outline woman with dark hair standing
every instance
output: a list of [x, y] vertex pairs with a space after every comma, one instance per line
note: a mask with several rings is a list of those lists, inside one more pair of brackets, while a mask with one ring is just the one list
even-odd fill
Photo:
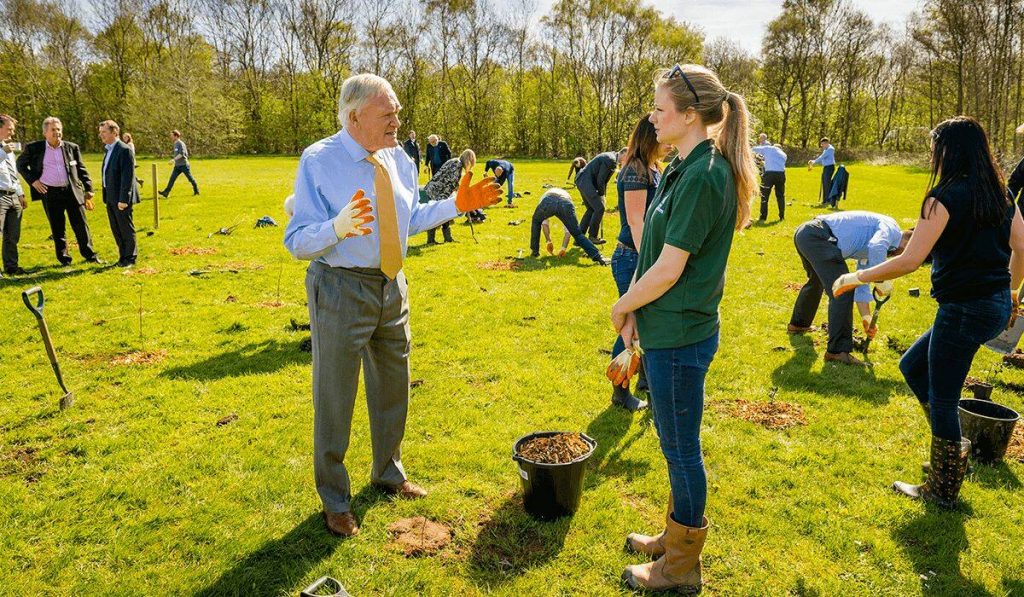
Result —
[[[661, 160], [671, 151], [671, 146], [658, 142], [656, 129], [647, 114], [641, 117], [632, 134], [623, 160], [623, 166], [616, 179], [616, 184], [618, 199], [617, 208], [620, 220], [620, 231], [616, 248], [611, 259], [611, 269], [620, 297], [627, 292], [636, 270], [639, 255], [637, 249], [641, 243], [644, 218], [654, 196], [661, 177]], [[625, 387], [613, 384], [612, 403], [633, 412], [647, 407], [647, 402], [639, 399], [630, 392], [627, 381]], [[616, 337], [611, 356], [612, 360], [626, 348], [621, 337]], [[647, 385], [644, 371], [641, 366], [637, 389], [641, 390]]]
[[743, 228], [749, 221], [751, 200], [758, 188], [753, 156], [748, 142], [749, 118], [744, 98], [727, 90], [713, 72], [703, 67], [690, 64], [659, 72], [655, 79], [654, 111], [650, 117], [660, 142], [674, 146], [679, 153], [665, 170], [644, 223], [634, 283], [612, 308], [612, 322], [628, 348], [636, 341], [642, 343], [656, 429], [668, 467], [670, 502], [664, 531], [656, 536], [628, 535], [627, 548], [660, 557], [654, 562], [626, 567], [622, 577], [631, 588], [699, 592], [701, 585], [701, 556], [709, 524], [705, 514], [707, 484], [700, 444], [700, 428], [704, 404], [704, 380], [718, 347], [719, 329], [718, 307], [723, 294], [725, 269], [735, 231]]
[[[458, 158], [453, 158], [446, 161], [420, 190], [421, 202], [441, 201], [451, 196], [458, 188], [462, 176], [465, 171], [472, 170], [476, 163], [476, 156], [473, 150], [465, 149]], [[438, 244], [436, 240], [436, 230], [441, 227], [444, 243], [455, 242], [451, 234], [451, 220], [438, 227], [427, 230], [427, 245], [433, 245]]]
[[932, 132], [930, 190], [925, 197], [918, 222], [906, 250], [901, 255], [874, 267], [840, 277], [833, 286], [833, 295], [848, 292], [863, 284], [895, 279], [916, 270], [930, 253], [932, 257], [932, 295], [939, 304], [933, 326], [921, 336], [901, 358], [900, 369], [928, 418], [932, 432], [929, 473], [923, 485], [894, 482], [893, 489], [914, 499], [925, 499], [947, 508], [954, 508], [966, 471], [970, 442], [961, 436], [958, 406], [961, 390], [978, 348], [1006, 328], [1012, 312], [1016, 310], [1014, 290], [1024, 278], [1024, 222], [1011, 201], [980, 122], [971, 117], [960, 116], [941, 122]]

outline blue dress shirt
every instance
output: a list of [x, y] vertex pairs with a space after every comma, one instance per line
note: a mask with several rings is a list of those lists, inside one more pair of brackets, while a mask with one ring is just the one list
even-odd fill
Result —
[[[885, 261], [889, 250], [898, 248], [902, 238], [902, 232], [896, 221], [890, 217], [867, 211], [844, 211], [818, 217], [828, 225], [837, 241], [837, 245], [844, 258], [857, 260], [857, 270], [862, 270], [879, 264]], [[854, 297], [856, 302], [870, 302], [872, 295], [868, 285], [862, 285], [856, 289]]]
[[105, 154], [103, 159], [101, 173], [102, 185], [104, 188], [108, 186], [105, 178], [107, 167], [112, 151], [116, 144], [116, 140], [115, 143], [105, 145]]
[[[371, 200], [376, 218], [375, 169], [365, 158], [371, 154], [356, 142], [345, 128], [337, 133], [308, 147], [301, 156], [294, 188], [294, 215], [285, 229], [284, 244], [291, 254], [298, 259], [318, 260], [332, 267], [380, 268], [380, 258], [378, 223], [376, 219], [368, 225], [371, 234], [339, 240], [333, 226], [333, 220], [359, 189]], [[392, 183], [403, 257], [406, 253], [408, 236], [437, 226], [458, 216], [453, 196], [445, 200], [423, 204], [419, 203], [416, 165], [399, 146], [380, 150], [375, 154], [389, 174]]]
[[835, 151], [834, 146], [830, 145], [822, 151], [822, 153], [814, 160], [814, 164], [825, 166], [835, 165], [835, 159], [834, 155]]
[[785, 168], [787, 159], [787, 155], [784, 151], [769, 144], [753, 146], [752, 151], [763, 156], [765, 160], [765, 172], [785, 172]]

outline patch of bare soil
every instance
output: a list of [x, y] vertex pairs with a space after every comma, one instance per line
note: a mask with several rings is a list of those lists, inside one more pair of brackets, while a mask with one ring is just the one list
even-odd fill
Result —
[[258, 271], [264, 269], [264, 265], [252, 262], [236, 261], [230, 261], [223, 264], [223, 269], [234, 272], [249, 270], [250, 271]]
[[905, 341], [895, 337], [891, 336], [887, 336], [886, 341], [888, 348], [896, 352], [901, 355], [905, 353], [910, 347]]
[[481, 262], [477, 264], [477, 268], [495, 271], [515, 271], [521, 268], [521, 264], [519, 261], [511, 260], [497, 260], [493, 261]]
[[153, 275], [159, 272], [154, 268], [146, 266], [146, 267], [133, 268], [129, 268], [124, 271], [123, 275], [127, 276], [142, 275]]
[[216, 422], [216, 427], [221, 427], [229, 424], [237, 420], [238, 420], [239, 416], [235, 412], [225, 416], [220, 419]]
[[39, 481], [46, 473], [47, 464], [45, 458], [38, 454], [38, 449], [32, 446], [22, 446], [4, 454], [0, 454], [0, 477], [12, 475], [24, 476], [25, 485], [30, 485]]
[[1024, 368], [1024, 353], [1022, 353], [1021, 349], [1017, 349], [1011, 354], [1003, 355], [1003, 363], [1016, 368]]
[[799, 292], [803, 287], [804, 283], [793, 282], [789, 282], [784, 285], [784, 289], [794, 292]]
[[521, 445], [518, 452], [519, 456], [534, 462], [546, 464], [559, 464], [571, 462], [591, 452], [591, 447], [582, 437], [580, 433], [561, 433], [547, 437], [539, 437], [529, 440]]
[[741, 399], [737, 399], [720, 403], [719, 409], [731, 416], [743, 419], [771, 430], [779, 430], [801, 425], [806, 425], [807, 421], [802, 408], [798, 405], [790, 403], [777, 401], [764, 402]]
[[215, 254], [217, 251], [215, 248], [187, 246], [183, 246], [170, 249], [170, 253], [175, 256], [207, 255]]
[[1006, 457], [1016, 460], [1017, 462], [1024, 463], [1024, 426], [1018, 423], [1015, 427], [1008, 446]]
[[285, 305], [285, 303], [281, 301], [273, 300], [275, 301], [267, 301], [259, 303], [258, 302], [258, 306], [262, 307], [271, 308], [277, 308], [281, 307]]
[[153, 351], [135, 351], [118, 355], [113, 358], [111, 363], [115, 365], [149, 365], [157, 363], [163, 360], [167, 357], [167, 351], [162, 349]]
[[452, 532], [447, 526], [430, 520], [422, 516], [417, 516], [411, 518], [401, 519], [389, 525], [388, 531], [392, 536], [394, 545], [400, 548], [406, 557], [413, 557], [431, 555], [437, 553], [449, 544], [452, 538]]

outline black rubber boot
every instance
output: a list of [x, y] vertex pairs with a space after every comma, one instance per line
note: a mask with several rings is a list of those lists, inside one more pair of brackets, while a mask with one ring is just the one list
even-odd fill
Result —
[[612, 403], [625, 409], [631, 412], [636, 412], [644, 409], [648, 407], [647, 401], [641, 400], [632, 395], [628, 388], [624, 388], [620, 386], [613, 386], [613, 390]]
[[438, 244], [436, 240], [436, 229], [430, 229], [427, 233], [427, 245], [434, 245]]
[[452, 236], [451, 232], [450, 227], [442, 227], [443, 239], [446, 244], [447, 243], [455, 242]]
[[953, 441], [933, 436], [931, 444], [931, 460], [933, 464], [924, 483], [919, 486], [897, 481], [893, 485], [893, 489], [902, 494], [912, 498], [928, 500], [946, 509], [955, 509], [960, 489], [967, 473], [968, 457], [970, 452], [971, 442], [963, 437], [960, 441]]

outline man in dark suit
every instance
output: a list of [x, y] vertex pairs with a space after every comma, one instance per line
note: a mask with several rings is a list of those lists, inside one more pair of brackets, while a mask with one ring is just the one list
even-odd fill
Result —
[[120, 129], [118, 124], [110, 119], [99, 124], [99, 136], [105, 147], [105, 151], [101, 173], [103, 196], [112, 232], [119, 250], [118, 267], [129, 267], [135, 264], [137, 256], [136, 234], [133, 219], [133, 206], [140, 202], [140, 194], [134, 174], [134, 165], [135, 157], [129, 147], [120, 140]]
[[437, 135], [430, 135], [428, 138], [428, 144], [426, 148], [426, 161], [431, 173], [432, 178], [444, 163], [451, 159], [451, 151], [448, 145], [445, 141], [441, 141]]
[[419, 148], [416, 139], [416, 135], [415, 131], [410, 131], [408, 139], [403, 144], [403, 148], [406, 154], [415, 162], [418, 174], [420, 171], [420, 167], [421, 161]]
[[43, 134], [46, 139], [28, 144], [16, 163], [18, 171], [31, 188], [32, 201], [42, 201], [49, 222], [57, 258], [61, 265], [69, 265], [72, 261], [67, 247], [65, 213], [75, 235], [81, 255], [87, 262], [102, 263], [93, 248], [85, 211], [94, 209], [92, 182], [82, 160], [79, 146], [62, 140], [62, 123], [57, 117], [47, 117], [43, 123]]

